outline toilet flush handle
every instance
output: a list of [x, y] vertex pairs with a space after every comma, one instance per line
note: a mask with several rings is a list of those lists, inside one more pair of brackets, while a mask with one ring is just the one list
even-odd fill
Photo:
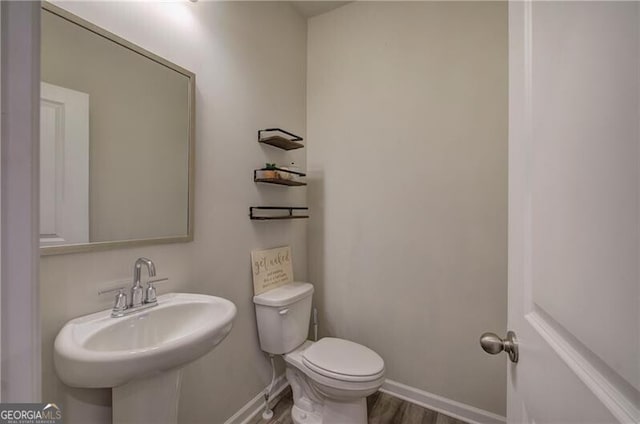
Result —
[[283, 316], [287, 314], [288, 314], [289, 310], [288, 307], [287, 309], [283, 309], [279, 311], [279, 314]]

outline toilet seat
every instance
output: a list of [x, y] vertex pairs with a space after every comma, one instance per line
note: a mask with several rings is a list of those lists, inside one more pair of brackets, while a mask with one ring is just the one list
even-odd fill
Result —
[[368, 382], [380, 379], [384, 374], [384, 361], [377, 353], [366, 347], [347, 340], [336, 338], [323, 338], [306, 349], [302, 353], [302, 363], [310, 370], [322, 376], [345, 382]]

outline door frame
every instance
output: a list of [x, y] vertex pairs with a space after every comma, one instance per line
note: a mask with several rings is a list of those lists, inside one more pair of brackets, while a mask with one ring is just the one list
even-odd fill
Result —
[[1, 386], [0, 397], [2, 402], [39, 402], [41, 398], [41, 336], [39, 282], [39, 136], [40, 84], [40, 2], [0, 2], [1, 86], [2, 120], [1, 125], [1, 234], [0, 325]]

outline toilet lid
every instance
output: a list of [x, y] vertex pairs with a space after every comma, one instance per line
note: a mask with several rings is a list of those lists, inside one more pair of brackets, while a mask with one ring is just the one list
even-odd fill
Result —
[[377, 378], [384, 370], [384, 361], [376, 352], [364, 346], [350, 341], [337, 338], [323, 338], [311, 346], [302, 353], [303, 363], [318, 373], [333, 376], [337, 375], [348, 377], [368, 377]]

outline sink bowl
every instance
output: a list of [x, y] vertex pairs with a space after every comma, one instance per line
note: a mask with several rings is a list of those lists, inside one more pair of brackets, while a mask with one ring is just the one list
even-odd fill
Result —
[[197, 294], [171, 293], [158, 297], [158, 306], [120, 318], [111, 318], [111, 309], [71, 320], [59, 332], [54, 344], [54, 364], [60, 379], [69, 386], [88, 388], [102, 388], [123, 386], [127, 383], [181, 367], [207, 353], [223, 340], [231, 330], [236, 308], [233, 303], [223, 298]]

